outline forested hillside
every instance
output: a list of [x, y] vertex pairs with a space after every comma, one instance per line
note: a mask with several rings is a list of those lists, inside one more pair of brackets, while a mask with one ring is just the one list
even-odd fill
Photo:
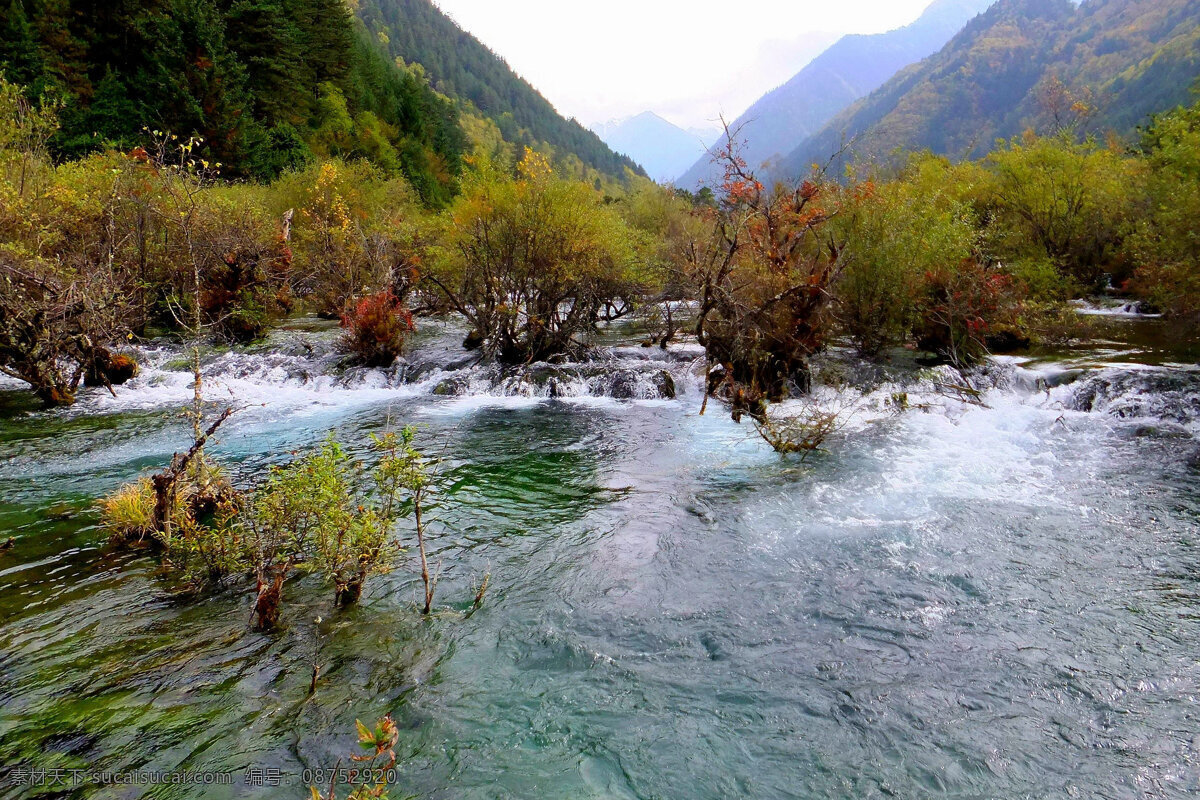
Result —
[[[919, 19], [902, 28], [875, 35], [851, 35], [843, 37], [786, 83], [766, 94], [730, 125], [745, 143], [742, 155], [751, 166], [756, 167], [770, 160], [780, 160], [837, 113], [882, 84], [899, 70], [936, 52], [973, 17], [986, 9], [993, 0], [938, 0], [929, 6]], [[692, 166], [678, 181], [679, 186], [690, 188], [702, 183], [716, 186], [721, 177], [709, 154]]]
[[621, 177], [626, 168], [641, 172], [637, 164], [630, 159], [615, 153], [595, 134], [573, 119], [566, 119], [530, 84], [513, 72], [504, 60], [471, 35], [460, 28], [428, 0], [360, 0], [355, 11], [376, 38], [385, 45], [391, 55], [407, 63], [419, 63], [439, 92], [471, 102], [484, 115], [496, 122], [505, 140], [513, 144], [538, 147], [546, 143], [553, 148], [556, 156], [572, 152], [587, 166], [612, 176]]
[[846, 138], [857, 136], [852, 158], [880, 159], [898, 148], [926, 149], [956, 157], [986, 153], [997, 139], [1012, 137], [1029, 128], [1048, 134], [1070, 126], [1081, 134], [1130, 133], [1153, 113], [1187, 103], [1200, 70], [1200, 4], [1186, 0], [1090, 0], [1077, 7], [1068, 0], [1003, 0], [971, 23], [940, 52], [899, 74], [874, 93], [831, 120], [822, 131], [793, 151], [777, 173], [781, 177], [800, 175], [838, 150]]
[[[352, 6], [340, 0], [116, 0], [110, 4], [80, 0], [9, 0], [0, 9], [0, 69], [10, 81], [25, 86], [28, 99], [60, 106], [60, 128], [50, 147], [59, 157], [75, 157], [109, 146], [127, 150], [147, 141], [147, 129], [201, 137], [200, 152], [211, 162], [221, 162], [223, 175], [268, 180], [291, 168], [325, 158], [366, 159], [388, 174], [404, 174], [428, 204], [442, 205], [456, 193], [464, 155], [474, 141], [502, 136], [516, 155], [525, 144], [552, 154], [558, 163], [577, 163], [620, 180], [628, 168], [641, 172], [631, 160], [615, 154], [593, 133], [559, 116], [545, 99], [510, 70], [504, 62], [425, 0], [373, 0]], [[484, 116], [496, 122], [489, 135], [478, 135]]]
[[31, 97], [58, 97], [64, 106], [54, 150], [69, 157], [111, 144], [125, 149], [143, 141], [143, 126], [202, 136], [205, 155], [224, 162], [226, 174], [266, 178], [316, 157], [368, 158], [387, 172], [402, 172], [430, 203], [445, 202], [452, 194], [466, 142], [454, 103], [430, 89], [418, 74], [398, 68], [367, 36], [340, 0], [117, 0], [100, 4], [83, 0], [11, 0], [0, 19], [0, 66], [10, 79], [26, 86]]

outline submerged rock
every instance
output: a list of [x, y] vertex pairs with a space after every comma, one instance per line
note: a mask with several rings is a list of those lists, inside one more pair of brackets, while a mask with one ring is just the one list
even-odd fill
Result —
[[1200, 373], [1190, 371], [1163, 369], [1114, 369], [1103, 370], [1078, 381], [1068, 403], [1071, 410], [1106, 413], [1120, 418], [1135, 419], [1153, 419], [1186, 424], [1200, 420]]
[[608, 396], [618, 399], [633, 399], [637, 397], [637, 378], [636, 374], [630, 371], [624, 370], [614, 373], [611, 377], [611, 382], [609, 386]]
[[1188, 439], [1192, 438], [1190, 433], [1181, 427], [1169, 425], [1144, 425], [1136, 428], [1134, 432], [1134, 436], [1140, 438], [1165, 439]]
[[432, 394], [439, 396], [462, 396], [468, 394], [469, 390], [469, 382], [465, 376], [454, 376], [445, 379], [438, 383], [433, 389]]
[[663, 399], [675, 399], [677, 395], [675, 382], [673, 377], [669, 371], [665, 370], [661, 370], [656, 378], [655, 384], [659, 391], [660, 395]]

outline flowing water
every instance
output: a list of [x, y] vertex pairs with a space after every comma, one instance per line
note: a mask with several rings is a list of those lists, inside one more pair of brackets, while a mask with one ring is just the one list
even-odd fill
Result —
[[[187, 441], [178, 410], [191, 392], [178, 348], [146, 349], [143, 375], [113, 395], [92, 391], [73, 409], [42, 413], [12, 384], [0, 393], [0, 539], [16, 539], [0, 556], [0, 797], [304, 797], [303, 770], [333, 767], [355, 750], [354, 722], [392, 713], [399, 726], [397, 798], [1125, 798], [1194, 796], [1200, 788], [1200, 374], [1156, 343], [1156, 323], [1120, 320], [1121, 340], [1043, 359], [998, 359], [973, 379], [987, 389], [980, 405], [936, 384], [960, 380], [943, 371], [891, 370], [889, 380], [855, 404], [849, 424], [822, 453], [801, 463], [781, 459], [714, 405], [702, 418], [695, 347], [645, 350], [615, 335], [600, 362], [539, 367], [518, 378], [464, 360], [453, 325], [432, 325], [407, 361], [388, 371], [341, 370], [329, 353], [332, 331], [300, 324], [263, 347], [208, 356], [209, 397], [240, 407], [214, 452], [241, 481], [334, 433], [351, 444], [388, 425], [419, 424], [421, 440], [445, 457], [448, 484], [433, 532], [440, 613], [426, 621], [417, 612], [419, 581], [410, 558], [369, 584], [360, 607], [339, 613], [317, 577], [288, 584], [285, 632], [268, 636], [249, 629], [250, 601], [243, 585], [191, 604], [172, 599], [150, 556], [107, 548], [93, 505], [96, 497], [160, 465]], [[65, 780], [32, 787], [25, 769], [229, 773], [232, 786], [122, 786]], [[484, 573], [492, 579], [482, 610], [465, 614]], [[307, 694], [313, 662], [323, 666], [317, 694]], [[904, 390], [910, 409], [898, 414], [889, 398]]]

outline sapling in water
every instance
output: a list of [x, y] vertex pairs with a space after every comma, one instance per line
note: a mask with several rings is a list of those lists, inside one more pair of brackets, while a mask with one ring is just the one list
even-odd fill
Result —
[[[388, 778], [396, 763], [395, 747], [399, 739], [399, 730], [389, 714], [380, 719], [372, 729], [356, 719], [359, 746], [367, 753], [361, 755], [354, 755], [349, 758], [361, 765], [353, 770], [364, 782], [357, 784], [345, 800], [388, 800]], [[331, 778], [324, 792], [317, 786], [309, 786], [312, 800], [336, 800], [337, 779], [344, 773], [338, 766], [329, 771]]]
[[319, 449], [284, 466], [274, 468], [266, 482], [255, 492], [251, 511], [245, 522], [250, 529], [259, 587], [258, 627], [269, 628], [277, 625], [279, 598], [283, 582], [294, 567], [323, 573], [334, 586], [334, 602], [342, 608], [358, 601], [367, 577], [390, 570], [393, 557], [400, 550], [390, 535], [399, 507], [395, 494], [399, 490], [384, 477], [388, 460], [386, 454], [374, 471], [374, 480], [368, 480], [363, 467], [331, 435]]
[[402, 492], [407, 494], [408, 503], [414, 518], [424, 593], [423, 615], [431, 613], [436, 580], [430, 576], [425, 539], [425, 519], [423, 515], [431, 492], [434, 486], [431, 464], [413, 445], [416, 429], [408, 425], [398, 433], [390, 432], [372, 438], [376, 447], [384, 454], [376, 473], [376, 481], [381, 495], [387, 499], [389, 514]]

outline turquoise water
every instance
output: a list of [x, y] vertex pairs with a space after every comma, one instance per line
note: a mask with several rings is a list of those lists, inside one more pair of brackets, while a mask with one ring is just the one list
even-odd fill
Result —
[[[426, 446], [445, 454], [448, 485], [433, 529], [438, 615], [418, 615], [419, 576], [410, 558], [369, 584], [360, 607], [336, 613], [329, 588], [311, 576], [288, 584], [283, 634], [255, 633], [244, 586], [189, 604], [174, 601], [148, 555], [110, 550], [96, 524], [93, 499], [159, 464], [187, 442], [174, 410], [187, 392], [182, 377], [151, 369], [117, 398], [87, 397], [76, 410], [37, 411], [15, 390], [0, 394], [0, 537], [17, 540], [0, 561], [0, 797], [304, 797], [304, 769], [331, 768], [355, 749], [354, 721], [392, 713], [400, 729], [395, 797], [492, 798], [1187, 797], [1200, 791], [1200, 540], [1200, 448], [1193, 436], [1194, 379], [1174, 368], [1167, 389], [1137, 373], [1135, 390], [1076, 411], [1078, 384], [1048, 388], [1028, 366], [1012, 365], [978, 408], [912, 386], [913, 411], [897, 415], [870, 407], [819, 456], [802, 464], [782, 460], [715, 408], [701, 418], [685, 357], [666, 364], [682, 385], [679, 399], [620, 400], [585, 394], [563, 400], [499, 393], [436, 397], [427, 388], [376, 374], [326, 385], [254, 366], [251, 356], [218, 364], [212, 396], [243, 404], [215, 450], [241, 482], [334, 431], [349, 443], [390, 424], [417, 423]], [[232, 786], [27, 786], [16, 767], [227, 772]], [[279, 786], [248, 786], [249, 767], [278, 770]], [[467, 614], [476, 585], [488, 571], [492, 582], [482, 610]], [[318, 692], [307, 695], [313, 662], [322, 666]], [[1125, 366], [1098, 366], [1095, 375], [1121, 377]]]

